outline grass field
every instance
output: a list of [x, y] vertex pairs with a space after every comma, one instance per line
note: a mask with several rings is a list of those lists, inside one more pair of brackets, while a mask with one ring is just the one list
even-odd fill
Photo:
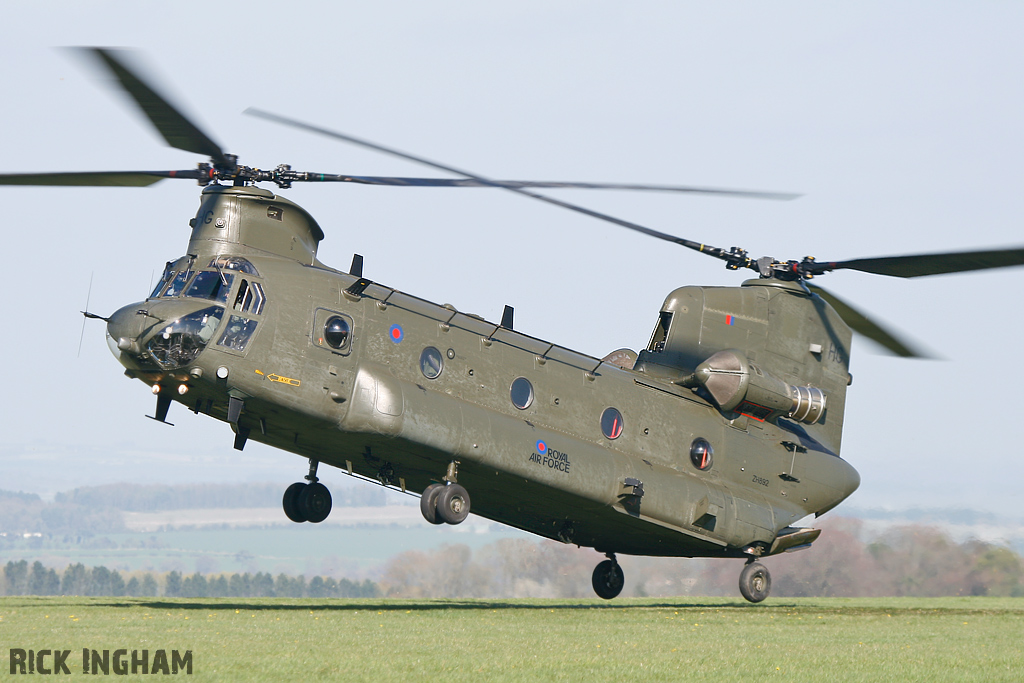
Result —
[[72, 674], [82, 674], [81, 649], [192, 649], [195, 680], [307, 680], [330, 679], [408, 682], [422, 680], [579, 681], [740, 681], [784, 679], [806, 681], [1024, 681], [1024, 599], [968, 598], [910, 599], [771, 599], [759, 605], [719, 598], [601, 600], [323, 600], [245, 599], [197, 600], [0, 597], [1, 671], [7, 676], [9, 648], [73, 650], [68, 662]]

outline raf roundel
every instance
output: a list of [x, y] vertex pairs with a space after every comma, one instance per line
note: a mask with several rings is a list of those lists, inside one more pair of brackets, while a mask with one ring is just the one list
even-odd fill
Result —
[[547, 447], [543, 440], [538, 440], [535, 446], [538, 453], [542, 455], [546, 453]]
[[404, 332], [400, 324], [395, 324], [390, 327], [389, 332], [389, 336], [392, 341], [397, 344], [401, 342], [404, 338]]

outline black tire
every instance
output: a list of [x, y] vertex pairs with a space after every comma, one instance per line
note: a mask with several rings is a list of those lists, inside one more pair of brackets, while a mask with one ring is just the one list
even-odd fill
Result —
[[331, 495], [327, 487], [317, 482], [308, 484], [299, 495], [298, 506], [300, 513], [305, 515], [310, 523], [320, 523], [328, 517], [332, 508], [332, 500]]
[[740, 575], [739, 584], [740, 591], [744, 598], [753, 603], [759, 603], [769, 596], [771, 585], [771, 579], [770, 574], [764, 565], [755, 562], [746, 565]]
[[455, 525], [460, 523], [466, 519], [470, 510], [470, 498], [465, 488], [457, 484], [451, 484], [442, 488], [438, 495], [436, 503], [437, 515], [441, 520], [448, 524]]
[[596, 566], [592, 578], [592, 584], [595, 591], [598, 596], [604, 599], [612, 599], [619, 595], [624, 585], [624, 575], [623, 571], [619, 565], [611, 560], [604, 560]]
[[298, 523], [302, 523], [307, 521], [307, 517], [301, 513], [298, 501], [300, 495], [307, 485], [306, 483], [298, 482], [289, 486], [286, 490], [284, 494], [282, 503], [285, 514], [292, 521]]
[[423, 492], [421, 496], [420, 507], [421, 513], [426, 521], [435, 525], [439, 525], [445, 522], [437, 516], [437, 500], [440, 493], [445, 488], [445, 484], [433, 483], [428, 486]]

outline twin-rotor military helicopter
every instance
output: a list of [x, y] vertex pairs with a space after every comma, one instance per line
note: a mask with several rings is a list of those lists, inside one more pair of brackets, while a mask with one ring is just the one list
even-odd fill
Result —
[[[740, 248], [722, 249], [676, 237], [533, 192], [535, 188], [634, 189], [783, 199], [792, 195], [675, 186], [496, 181], [328, 130], [252, 109], [250, 114], [415, 161], [458, 176], [451, 179], [350, 176], [295, 171], [285, 164], [268, 171], [241, 165], [135, 73], [122, 51], [90, 49], [171, 146], [210, 158], [193, 169], [173, 171], [85, 172], [1, 175], [0, 185], [146, 186], [167, 178], [191, 178], [204, 187], [185, 255], [169, 262], [151, 295], [106, 317], [107, 343], [129, 376], [150, 385], [156, 397], [155, 419], [165, 421], [172, 401], [231, 425], [236, 450], [252, 439], [308, 458], [308, 475], [284, 491], [283, 511], [294, 522], [322, 522], [331, 511], [331, 493], [316, 477], [320, 463], [420, 495], [421, 512], [432, 524], [459, 524], [473, 513], [550, 539], [593, 548], [608, 556], [593, 571], [593, 588], [602, 599], [618, 596], [625, 580], [615, 554], [746, 559], [738, 587], [747, 601], [765, 600], [772, 581], [760, 558], [809, 547], [821, 530], [791, 526], [808, 515], [820, 516], [847, 498], [859, 485], [859, 474], [839, 455], [853, 330], [862, 333], [900, 356], [918, 355], [911, 347], [838, 298], [807, 281], [839, 268], [904, 278], [1024, 264], [1024, 248], [820, 262], [753, 258]], [[567, 208], [719, 258], [731, 270], [753, 270], [757, 276], [736, 287], [683, 286], [667, 295], [648, 345], [637, 354], [625, 348], [598, 359], [516, 331], [510, 307], [497, 324], [366, 279], [359, 254], [346, 274], [316, 260], [323, 232], [312, 216], [282, 195], [255, 186], [262, 181], [286, 189], [296, 182], [499, 188]]]

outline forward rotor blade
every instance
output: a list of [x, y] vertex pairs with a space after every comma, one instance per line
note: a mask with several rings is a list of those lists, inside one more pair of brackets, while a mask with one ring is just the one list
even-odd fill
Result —
[[910, 358], [934, 358], [932, 356], [904, 341], [858, 310], [829, 291], [815, 285], [807, 284], [808, 288], [831, 305], [851, 329], [874, 341], [895, 355]]
[[127, 186], [142, 187], [151, 185], [168, 178], [200, 179], [202, 175], [197, 169], [178, 171], [142, 171], [120, 172], [68, 172], [13, 174], [0, 174], [0, 185], [45, 186]]
[[545, 181], [495, 180], [483, 182], [472, 178], [456, 179], [363, 176], [347, 176], [346, 180], [350, 182], [379, 185], [443, 187], [482, 187], [523, 188], [578, 189], [601, 189], [666, 192], [783, 200], [791, 200], [802, 196], [797, 194], [684, 186], [640, 184]]
[[76, 358], [80, 357], [80, 353], [84, 337], [84, 333], [87, 320], [92, 314], [88, 314], [89, 304], [91, 297], [91, 288], [93, 283], [94, 271], [90, 276], [89, 286], [87, 292], [87, 298], [85, 310], [83, 312], [83, 322], [80, 337], [80, 341]]
[[464, 170], [449, 166], [352, 136], [253, 108], [247, 108], [244, 113], [267, 120], [351, 143], [468, 178], [485, 186], [503, 189], [602, 220], [660, 239], [678, 244], [694, 250], [714, 256], [723, 260], [729, 260], [729, 252], [719, 248], [706, 245], [665, 233], [599, 212], [510, 185], [502, 185], [500, 181], [493, 181]]
[[233, 163], [226, 157], [221, 147], [210, 138], [124, 63], [128, 51], [100, 48], [82, 48], [85, 52], [93, 54], [102, 62], [132, 99], [136, 102], [142, 111], [169, 145], [175, 148], [208, 156], [219, 166], [229, 166]]
[[1024, 248], [1017, 247], [1008, 249], [883, 257], [858, 259], [828, 263], [820, 263], [823, 272], [842, 269], [850, 269], [875, 274], [907, 278], [1024, 265]]

